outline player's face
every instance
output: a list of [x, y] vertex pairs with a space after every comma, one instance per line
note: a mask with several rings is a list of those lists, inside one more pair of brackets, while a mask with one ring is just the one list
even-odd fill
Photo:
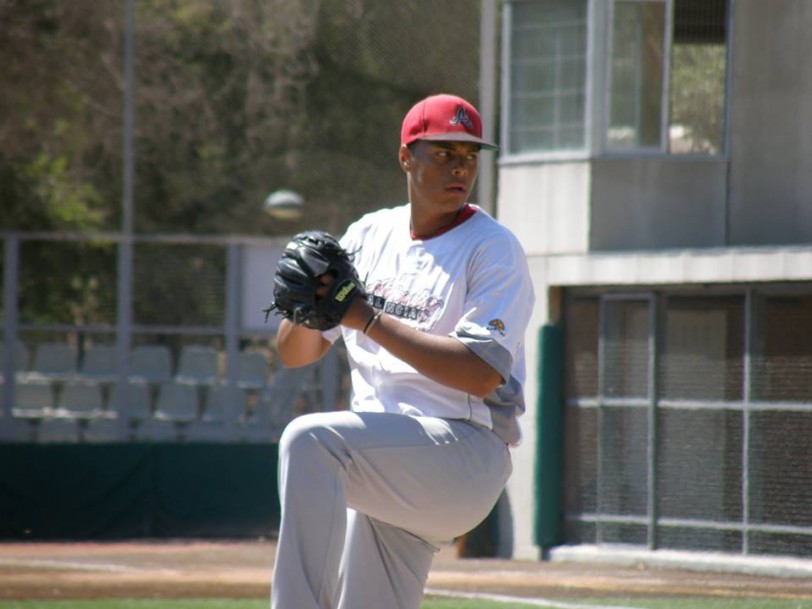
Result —
[[479, 145], [463, 142], [440, 142], [418, 141], [411, 148], [403, 147], [401, 151], [401, 163], [409, 178], [410, 198], [413, 204], [422, 203], [454, 211], [467, 202], [471, 194], [477, 175], [478, 167]]

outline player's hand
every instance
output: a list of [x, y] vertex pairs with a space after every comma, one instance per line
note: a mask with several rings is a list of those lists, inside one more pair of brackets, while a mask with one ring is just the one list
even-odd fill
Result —
[[[351, 329], [361, 330], [374, 311], [366, 302], [364, 295], [360, 293], [354, 295], [353, 300], [341, 321], [341, 324]], [[317, 299], [324, 298], [329, 292], [334, 279], [330, 274], [324, 274], [318, 278], [321, 285], [316, 288], [316, 293]]]

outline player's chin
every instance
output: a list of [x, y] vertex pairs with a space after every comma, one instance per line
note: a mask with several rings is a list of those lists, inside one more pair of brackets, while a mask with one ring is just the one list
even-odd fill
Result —
[[458, 206], [468, 201], [469, 189], [457, 188], [446, 188], [443, 192], [443, 200]]

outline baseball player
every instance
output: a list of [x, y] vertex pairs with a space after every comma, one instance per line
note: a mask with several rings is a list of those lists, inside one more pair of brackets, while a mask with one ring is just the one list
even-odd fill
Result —
[[[343, 335], [352, 375], [351, 410], [309, 414], [296, 418], [284, 429], [279, 448], [279, 490], [282, 509], [272, 591], [273, 609], [419, 609], [433, 556], [439, 548], [475, 527], [491, 512], [512, 470], [509, 448], [519, 442], [521, 434], [517, 418], [524, 410], [524, 336], [535, 301], [525, 255], [515, 236], [469, 200], [475, 183], [480, 150], [496, 148], [484, 139], [478, 110], [459, 96], [440, 94], [421, 100], [404, 116], [398, 159], [407, 179], [408, 205], [368, 213], [350, 226], [339, 242], [351, 256], [364, 287], [353, 294], [339, 326], [323, 332], [284, 318], [277, 334], [278, 353], [286, 367], [304, 366], [320, 359], [337, 339]], [[331, 276], [320, 276], [320, 295], [330, 288]], [[338, 291], [342, 300], [351, 288]]]

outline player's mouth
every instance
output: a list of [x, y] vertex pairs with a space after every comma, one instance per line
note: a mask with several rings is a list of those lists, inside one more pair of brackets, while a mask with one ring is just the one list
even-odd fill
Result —
[[451, 183], [446, 186], [445, 190], [452, 193], [459, 194], [466, 194], [468, 189], [466, 184], [462, 183]]

